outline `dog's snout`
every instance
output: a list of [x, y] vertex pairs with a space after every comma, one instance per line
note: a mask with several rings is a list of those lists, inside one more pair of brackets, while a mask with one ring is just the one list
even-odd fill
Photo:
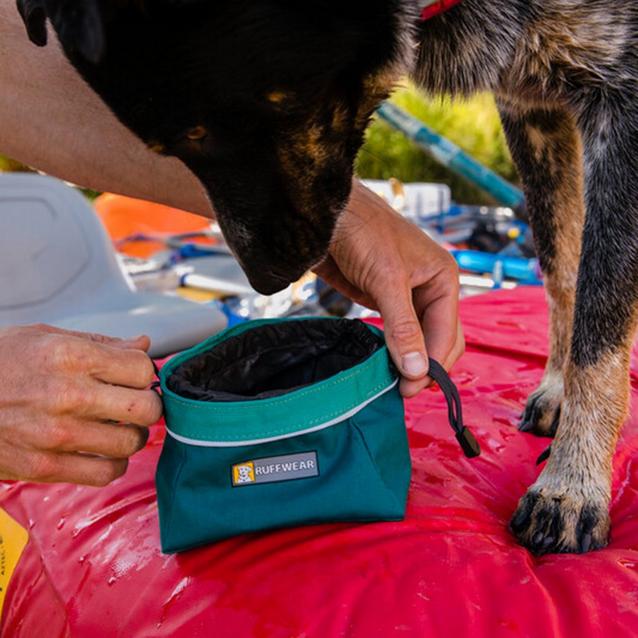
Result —
[[285, 289], [299, 277], [293, 276], [289, 277], [283, 277], [276, 274], [271, 271], [264, 270], [258, 267], [254, 268], [245, 267], [245, 271], [252, 287], [259, 293], [263, 295], [273, 295]]
[[328, 249], [328, 244], [317, 245], [311, 255], [307, 253], [301, 255], [304, 251], [286, 249], [286, 255], [283, 259], [277, 257], [277, 246], [271, 246], [273, 253], [269, 253], [266, 247], [259, 243], [254, 246], [255, 250], [238, 257], [252, 287], [261, 294], [272, 295], [284, 289], [302, 277], [309, 270], [323, 259]]
[[[234, 166], [219, 167], [214, 172], [199, 174], [216, 206], [217, 217], [227, 243], [240, 263], [252, 286], [261, 294], [273, 294], [297, 280], [326, 256], [337, 220], [345, 206], [351, 185], [351, 171], [345, 166], [341, 174], [333, 178], [328, 186], [316, 175], [309, 173], [302, 179], [297, 175], [285, 174], [279, 165], [269, 166], [265, 159], [260, 165], [262, 169], [247, 167], [245, 162]], [[238, 197], [238, 183], [242, 192]]]

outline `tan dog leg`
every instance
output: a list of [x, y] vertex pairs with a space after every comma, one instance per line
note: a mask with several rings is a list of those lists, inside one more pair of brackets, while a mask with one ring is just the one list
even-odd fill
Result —
[[519, 429], [543, 436], [554, 436], [560, 416], [561, 404], [564, 394], [564, 367], [569, 353], [584, 213], [583, 176], [583, 158], [581, 138], [573, 118], [563, 110], [547, 109], [529, 109], [500, 100], [499, 107], [509, 144], [525, 186], [528, 211], [544, 275], [550, 311], [550, 353], [543, 378], [538, 388], [529, 396]]
[[629, 347], [622, 352], [606, 354], [596, 365], [583, 368], [570, 364], [566, 376], [566, 399], [563, 404], [561, 422], [547, 466], [537, 481], [522, 500], [511, 524], [512, 529], [523, 543], [538, 553], [549, 551], [585, 551], [606, 546], [609, 530], [608, 504], [610, 497], [611, 462], [620, 426], [625, 418], [629, 392], [628, 378], [626, 372], [629, 362]]
[[579, 268], [571, 345], [564, 375], [564, 396], [558, 429], [547, 467], [521, 500], [510, 526], [521, 542], [536, 553], [585, 551], [604, 546], [608, 539], [612, 460], [620, 428], [626, 415], [629, 395], [629, 366], [638, 302], [638, 190], [635, 185], [638, 172], [638, 158], [634, 148], [638, 129], [638, 110], [632, 97], [609, 89], [599, 94], [588, 93], [579, 122], [584, 148], [586, 196], [586, 217]]

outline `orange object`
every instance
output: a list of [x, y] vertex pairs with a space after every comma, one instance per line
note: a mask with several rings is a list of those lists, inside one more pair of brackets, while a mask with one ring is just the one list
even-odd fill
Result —
[[[207, 218], [167, 206], [146, 201], [108, 193], [100, 196], [94, 202], [95, 209], [113, 241], [118, 244], [118, 250], [132, 256], [145, 258], [165, 248], [161, 241], [135, 240], [127, 241], [127, 238], [138, 235], [163, 236], [169, 237], [178, 234], [204, 231], [209, 228], [211, 220]], [[197, 239], [197, 243], [214, 243], [214, 240]]]

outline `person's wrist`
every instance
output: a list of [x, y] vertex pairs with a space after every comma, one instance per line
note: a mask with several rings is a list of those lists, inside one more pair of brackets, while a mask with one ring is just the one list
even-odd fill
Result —
[[394, 212], [384, 200], [369, 189], [355, 177], [349, 200], [335, 227], [332, 242], [333, 246], [346, 238], [350, 238], [367, 225], [377, 223], [389, 213]]

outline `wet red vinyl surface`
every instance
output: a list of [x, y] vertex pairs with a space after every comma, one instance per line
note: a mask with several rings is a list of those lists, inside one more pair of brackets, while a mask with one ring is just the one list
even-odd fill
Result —
[[[160, 554], [153, 476], [163, 437], [162, 425], [154, 426], [148, 447], [133, 459], [127, 475], [103, 490], [64, 485], [3, 484], [0, 505], [29, 530], [30, 540], [10, 583], [2, 624], [3, 638], [111, 637], [320, 638], [344, 637], [561, 637], [636, 636], [638, 632], [638, 410], [625, 427], [615, 460], [611, 543], [607, 549], [585, 555], [532, 556], [515, 543], [506, 526], [518, 499], [539, 472], [534, 460], [548, 443], [515, 429], [525, 398], [540, 379], [546, 351], [546, 309], [540, 289], [522, 289], [465, 300], [462, 309], [468, 348], [452, 374], [463, 398], [467, 422], [481, 443], [483, 455], [475, 460], [464, 459], [447, 423], [443, 395], [429, 390], [407, 404], [407, 417], [414, 469], [406, 521], [399, 523], [319, 526], [241, 537], [177, 556]], [[634, 408], [638, 395], [638, 358], [634, 358]]]

